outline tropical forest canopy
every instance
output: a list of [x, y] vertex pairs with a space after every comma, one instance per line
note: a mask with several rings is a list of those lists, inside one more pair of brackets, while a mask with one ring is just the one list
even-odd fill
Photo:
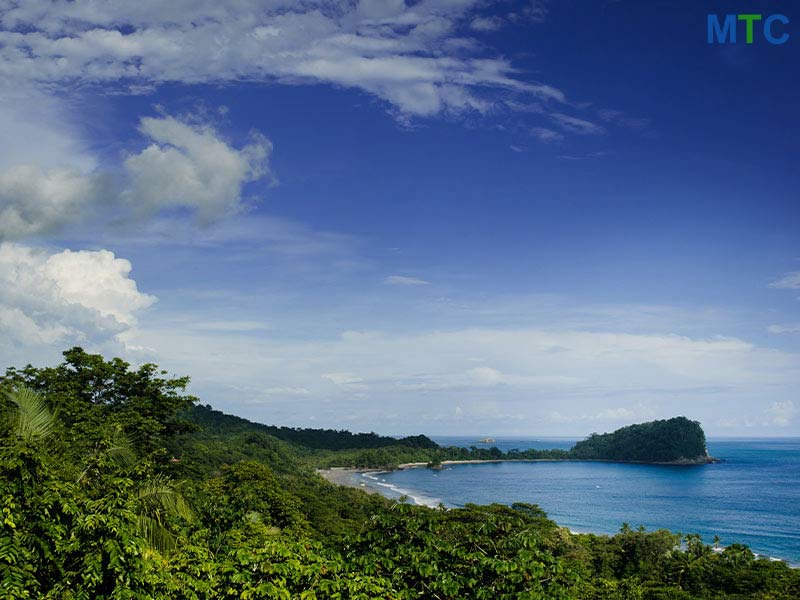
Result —
[[[447, 510], [408, 505], [325, 482], [313, 469], [321, 465], [359, 461], [395, 461], [421, 455], [434, 459], [474, 450], [439, 448], [420, 437], [403, 440], [328, 431], [311, 443], [312, 431], [268, 427], [213, 411], [185, 393], [187, 378], [172, 378], [152, 364], [136, 368], [73, 348], [58, 367], [8, 369], [0, 381], [0, 598], [21, 598], [358, 599], [649, 599], [738, 598], [775, 599], [800, 597], [800, 574], [783, 563], [757, 559], [749, 549], [735, 543], [716, 553], [697, 536], [663, 531], [648, 532], [623, 524], [616, 537], [574, 534], [550, 521], [541, 509], [531, 504], [476, 506]], [[497, 453], [497, 449], [474, 449], [479, 453]]]
[[587, 439], [579, 442], [571, 449], [570, 454], [573, 458], [652, 462], [673, 462], [705, 460], [707, 456], [705, 435], [699, 423], [682, 416], [666, 420], [659, 420], [646, 423], [626, 426], [613, 432], [601, 435], [593, 434]]

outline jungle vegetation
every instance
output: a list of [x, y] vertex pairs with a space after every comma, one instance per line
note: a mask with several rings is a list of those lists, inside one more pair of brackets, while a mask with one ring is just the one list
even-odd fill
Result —
[[[0, 597], [11, 599], [170, 599], [472, 599], [779, 599], [800, 597], [800, 573], [784, 564], [756, 558], [748, 548], [733, 544], [716, 553], [696, 536], [622, 526], [617, 536], [575, 535], [553, 523], [538, 506], [527, 504], [476, 506], [446, 510], [404, 504], [327, 483], [313, 469], [342, 453], [345, 463], [360, 453], [414, 453], [439, 451], [421, 437], [402, 443], [375, 436], [327, 433], [311, 443], [309, 431], [266, 427], [233, 417], [220, 417], [185, 392], [188, 379], [171, 377], [153, 364], [134, 368], [119, 359], [106, 360], [75, 347], [64, 353], [64, 362], [56, 367], [8, 369], [0, 381]], [[368, 447], [344, 448], [363, 439]]]

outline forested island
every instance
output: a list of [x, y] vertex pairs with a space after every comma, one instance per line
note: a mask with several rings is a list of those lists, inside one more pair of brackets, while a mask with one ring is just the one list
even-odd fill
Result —
[[[408, 505], [325, 482], [314, 469], [333, 464], [394, 463], [452, 458], [515, 458], [494, 448], [441, 448], [423, 435], [398, 439], [372, 434], [273, 427], [222, 414], [185, 393], [188, 378], [172, 378], [152, 364], [133, 369], [121, 359], [108, 360], [76, 348], [64, 352], [65, 362], [54, 367], [9, 368], [0, 380], [0, 598], [225, 599], [518, 599], [605, 600], [775, 599], [800, 597], [800, 573], [783, 563], [756, 558], [748, 548], [734, 543], [716, 553], [697, 536], [632, 528], [624, 523], [616, 536], [569, 533], [533, 504], [474, 506], [447, 510]], [[610, 434], [592, 436], [567, 453], [589, 459], [677, 461], [706, 455], [702, 429], [684, 418], [629, 427]], [[641, 438], [649, 433], [675, 441], [648, 446]]]
[[683, 417], [677, 417], [666, 420], [660, 420], [627, 426], [610, 433], [599, 435], [595, 433], [585, 440], [577, 442], [569, 452], [570, 458], [578, 459], [682, 465], [705, 464], [716, 460], [707, 453], [705, 435], [699, 423]]

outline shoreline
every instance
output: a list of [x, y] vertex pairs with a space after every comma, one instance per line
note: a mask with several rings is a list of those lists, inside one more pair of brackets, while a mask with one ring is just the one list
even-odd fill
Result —
[[[699, 466], [721, 462], [721, 460], [710, 456], [701, 459], [664, 462], [604, 459], [554, 458], [539, 458], [533, 459], [517, 458], [445, 460], [438, 464], [442, 467], [452, 465], [473, 464], [484, 464], [514, 462], [528, 462], [532, 463], [543, 462], [593, 462], [623, 464], [633, 464], [663, 466]], [[388, 472], [413, 468], [427, 467], [431, 463], [425, 460], [418, 462], [402, 463], [395, 466], [371, 467], [361, 467], [345, 466], [330, 467], [325, 469], [317, 468], [316, 472], [327, 478], [323, 473], [331, 471], [373, 472]], [[438, 469], [438, 465], [430, 468]]]
[[[531, 463], [548, 462], [594, 462], [624, 464], [633, 464], [663, 466], [698, 466], [720, 462], [720, 460], [709, 456], [704, 460], [698, 460], [675, 462], [662, 462], [628, 461], [605, 459], [542, 458], [538, 459], [480, 459], [446, 460], [431, 468], [437, 470], [453, 465], [484, 464], [515, 462]], [[380, 493], [364, 483], [357, 483], [352, 479], [352, 475], [367, 473], [386, 473], [399, 470], [428, 467], [429, 462], [422, 461], [418, 462], [402, 463], [395, 466], [373, 467], [342, 467], [316, 468], [315, 472], [330, 483], [363, 490], [369, 493]]]
[[[647, 461], [604, 459], [576, 458], [539, 458], [535, 459], [517, 458], [481, 459], [447, 460], [441, 462], [441, 466], [460, 464], [502, 463], [507, 462], [594, 462], [624, 464], [634, 464], [664, 466], [698, 466], [719, 463], [721, 460], [711, 456], [707, 456], [702, 458], [660, 462], [658, 461]], [[417, 468], [421, 466], [427, 466], [429, 462], [415, 462], [411, 463], [404, 463], [397, 466], [396, 470], [401, 470], [407, 468]]]
[[[316, 473], [331, 484], [357, 489], [370, 494], [376, 494], [390, 500], [397, 500], [366, 482], [360, 483], [353, 476], [370, 473], [375, 474], [389, 473], [394, 471], [424, 467], [428, 467], [428, 462], [414, 462], [412, 463], [403, 463], [393, 468], [372, 468], [334, 467], [326, 469], [315, 469]], [[442, 461], [442, 467], [451, 465], [468, 464], [479, 464], [509, 462], [614, 462], [619, 463], [624, 461], [592, 460], [564, 459], [484, 459], [482, 460], [466, 460]], [[800, 569], [800, 564], [789, 560], [764, 554], [754, 552], [755, 557], [772, 561], [784, 562], [793, 569]], [[590, 535], [613, 536], [613, 533], [578, 530], [556, 524], [560, 527], [567, 530], [573, 535]], [[436, 508], [436, 504], [429, 504], [410, 494], [403, 494], [408, 496], [414, 504], [431, 508]], [[724, 547], [712, 548], [714, 552], [718, 553], [725, 549]], [[632, 463], [636, 464], [655, 464], [653, 463]], [[396, 489], [392, 486], [387, 486], [388, 489]], [[715, 458], [713, 462], [720, 462]]]
[[328, 482], [332, 484], [361, 490], [366, 493], [375, 494], [380, 494], [379, 491], [366, 485], [366, 483], [357, 483], [351, 478], [354, 475], [373, 472], [378, 473], [389, 472], [385, 469], [352, 468], [346, 467], [333, 467], [326, 469], [315, 469], [316, 473]]

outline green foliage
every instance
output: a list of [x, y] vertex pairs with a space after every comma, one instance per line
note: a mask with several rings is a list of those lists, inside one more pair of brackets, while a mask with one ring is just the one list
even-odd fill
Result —
[[179, 433], [193, 429], [192, 425], [180, 416], [192, 406], [196, 399], [183, 393], [189, 378], [169, 378], [153, 364], [146, 364], [135, 370], [130, 369], [130, 365], [121, 359], [104, 360], [102, 356], [89, 354], [77, 347], [64, 352], [65, 362], [53, 368], [35, 368], [29, 365], [21, 370], [10, 368], [0, 380], [0, 388], [12, 390], [23, 386], [44, 396], [51, 410], [58, 413], [60, 425], [71, 433], [69, 449], [83, 454], [112, 425], [119, 426], [132, 442], [138, 454], [149, 455], [165, 447], [167, 441]]
[[568, 568], [567, 562], [549, 550], [543, 540], [553, 534], [554, 527], [537, 508], [527, 505], [512, 507], [494, 505], [483, 507], [470, 505], [460, 510], [440, 510], [397, 504], [390, 510], [374, 516], [361, 532], [347, 542], [347, 558], [367, 574], [389, 579], [399, 592], [398, 598], [439, 598], [443, 599], [472, 598], [498, 599], [505, 598], [571, 598], [570, 590], [576, 587], [579, 578]]
[[[310, 448], [299, 441], [322, 431], [268, 428], [206, 409], [189, 412], [192, 424], [183, 419], [194, 399], [182, 393], [187, 380], [162, 378], [153, 364], [133, 371], [121, 360], [106, 361], [75, 348], [65, 354], [66, 362], [56, 368], [9, 370], [0, 383], [8, 393], [0, 396], [0, 597], [12, 599], [316, 599], [602, 599], [606, 600], [773, 599], [800, 598], [800, 574], [782, 563], [756, 559], [745, 546], [733, 545], [715, 553], [697, 537], [625, 527], [615, 536], [575, 535], [555, 525], [537, 506], [528, 504], [477, 506], [446, 510], [392, 503], [382, 497], [331, 485], [313, 472], [315, 463], [392, 464], [405, 459], [431, 461], [508, 457], [495, 448], [439, 448], [424, 438], [393, 439], [324, 431]], [[513, 457], [565, 457], [561, 451], [530, 451]], [[362, 438], [367, 447], [346, 448]]]
[[668, 420], [659, 420], [641, 424], [631, 425], [603, 435], [593, 434], [587, 439], [575, 444], [570, 453], [571, 458], [650, 462], [673, 462], [705, 460], [707, 456], [705, 435], [699, 423], [683, 417], [676, 417]]
[[362, 449], [380, 448], [388, 446], [402, 446], [410, 448], [429, 449], [438, 448], [437, 444], [424, 435], [410, 436], [398, 439], [393, 437], [381, 436], [373, 432], [367, 433], [354, 433], [344, 430], [298, 428], [273, 426], [253, 423], [239, 417], [227, 415], [208, 406], [194, 406], [188, 414], [189, 419], [204, 429], [219, 432], [223, 431], [228, 434], [245, 431], [260, 431], [281, 440], [312, 449], [323, 450]]
[[51, 434], [54, 426], [54, 419], [43, 398], [35, 392], [25, 387], [20, 387], [7, 393], [7, 397], [16, 407], [16, 413], [11, 420], [14, 432], [24, 443], [32, 443], [37, 440], [44, 440]]

